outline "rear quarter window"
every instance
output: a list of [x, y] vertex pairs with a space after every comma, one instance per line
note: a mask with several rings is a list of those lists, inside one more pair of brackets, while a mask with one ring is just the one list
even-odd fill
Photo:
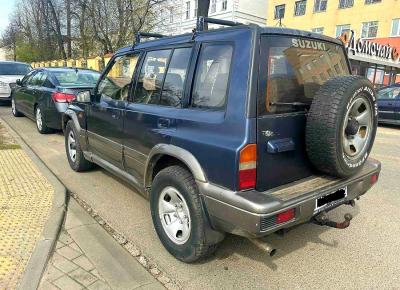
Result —
[[311, 103], [316, 92], [328, 79], [338, 76], [349, 75], [350, 73], [342, 46], [332, 43], [312, 39], [277, 36], [264, 36], [261, 41], [262, 45], [261, 58], [260, 76], [262, 88], [261, 89], [262, 93], [259, 97], [259, 114], [272, 113], [285, 113], [290, 112], [303, 111], [307, 109]]
[[195, 108], [214, 110], [220, 110], [225, 107], [228, 89], [228, 84], [233, 52], [233, 46], [229, 44], [204, 44], [201, 49], [199, 58], [196, 69], [194, 84], [192, 92], [192, 102], [191, 106]]

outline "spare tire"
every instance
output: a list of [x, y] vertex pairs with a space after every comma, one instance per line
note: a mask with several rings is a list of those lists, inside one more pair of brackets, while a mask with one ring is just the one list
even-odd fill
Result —
[[360, 76], [344, 76], [330, 79], [318, 90], [314, 98], [307, 118], [306, 131], [306, 148], [308, 156], [311, 162], [316, 169], [327, 174], [343, 178], [351, 176], [358, 172], [366, 161], [372, 148], [376, 133], [377, 123], [377, 109], [375, 93], [374, 89], [370, 81]]

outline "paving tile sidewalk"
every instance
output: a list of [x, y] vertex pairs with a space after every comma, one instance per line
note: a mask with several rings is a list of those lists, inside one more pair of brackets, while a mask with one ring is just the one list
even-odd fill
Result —
[[42, 238], [42, 234], [52, 209], [54, 194], [54, 189], [52, 185], [40, 171], [24, 150], [23, 151], [12, 136], [0, 121], [0, 289], [15, 289], [21, 283], [29, 261], [34, 252], [36, 245]]
[[63, 229], [60, 234], [55, 251], [48, 265], [47, 269], [39, 287], [40, 290], [60, 289], [64, 290], [87, 289], [164, 289], [164, 287], [125, 250], [72, 198], [70, 198], [65, 224]]

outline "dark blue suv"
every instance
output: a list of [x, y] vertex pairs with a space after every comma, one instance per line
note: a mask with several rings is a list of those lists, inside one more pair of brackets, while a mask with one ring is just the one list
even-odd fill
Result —
[[[149, 199], [154, 226], [162, 243], [171, 254], [184, 262], [192, 262], [209, 255], [228, 232], [253, 239], [309, 221], [339, 228], [347, 227], [352, 216], [346, 216], [346, 221], [338, 223], [327, 220], [325, 212], [343, 204], [351, 204], [377, 181], [381, 163], [368, 157], [375, 137], [377, 122], [375, 91], [367, 79], [351, 75], [343, 44], [338, 40], [303, 31], [279, 28], [265, 28], [199, 17], [197, 28], [191, 34], [169, 37], [153, 34], [139, 34], [134, 45], [119, 50], [112, 58], [93, 91], [80, 92], [63, 117], [67, 157], [72, 168], [76, 171], [86, 170], [97, 164], [129, 182]], [[208, 31], [203, 28], [205, 21], [231, 26]], [[153, 41], [140, 42], [144, 37], [156, 37]]]

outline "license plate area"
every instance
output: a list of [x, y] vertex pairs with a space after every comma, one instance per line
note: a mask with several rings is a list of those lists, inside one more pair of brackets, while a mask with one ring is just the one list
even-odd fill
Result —
[[345, 187], [337, 190], [333, 192], [323, 196], [316, 199], [315, 210], [313, 211], [318, 212], [331, 207], [339, 203], [344, 200], [347, 196], [347, 187]]

